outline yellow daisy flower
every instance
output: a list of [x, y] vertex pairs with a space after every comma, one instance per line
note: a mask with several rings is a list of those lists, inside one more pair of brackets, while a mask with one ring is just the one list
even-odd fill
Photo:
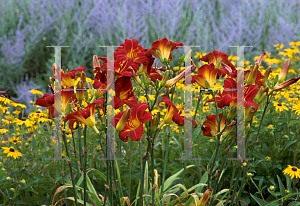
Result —
[[14, 143], [12, 144], [17, 144], [18, 143], [22, 144], [21, 140], [20, 142], [20, 137], [16, 138], [14, 135], [13, 138], [9, 138], [9, 142]]
[[289, 175], [291, 178], [292, 180], [295, 176], [297, 178], [300, 178], [300, 169], [294, 166], [288, 165], [288, 167], [282, 172], [285, 174]]
[[284, 47], [284, 44], [278, 44], [273, 46], [276, 48], [281, 49]]
[[33, 94], [38, 94], [42, 96], [43, 96], [43, 92], [42, 92], [38, 90], [31, 90], [28, 92], [31, 92]]
[[284, 110], [288, 111], [288, 108], [286, 107], [284, 102], [280, 103], [276, 101], [274, 101], [272, 102], [275, 107], [276, 112], [282, 112]]
[[300, 46], [300, 41], [296, 42], [292, 42], [291, 41], [290, 46]]
[[14, 157], [14, 159], [15, 159], [22, 156], [22, 152], [21, 154], [18, 150], [15, 150], [15, 149], [11, 147], [11, 148], [6, 147], [2, 147], [2, 150], [5, 150], [2, 152], [7, 153], [8, 153], [7, 157], [11, 157], [10, 156]]

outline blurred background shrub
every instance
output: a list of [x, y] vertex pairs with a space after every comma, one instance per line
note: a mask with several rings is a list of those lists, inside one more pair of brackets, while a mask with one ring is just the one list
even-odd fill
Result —
[[172, 41], [180, 42], [186, 45], [200, 45], [200, 48], [194, 48], [194, 51], [207, 53], [217, 50], [236, 56], [236, 49], [227, 46], [232, 45], [252, 45], [253, 47], [245, 49], [245, 59], [253, 62], [254, 55], [258, 55], [264, 50], [276, 53], [276, 49], [272, 45], [279, 43], [287, 44], [293, 41], [299, 41], [300, 37], [300, 0], [251, 0], [204, 0], [200, 1], [194, 0], [189, 1], [177, 0], [81, 0], [69, 1], [65, 0], [8, 0], [0, 2], [1, 15], [0, 22], [0, 91], [11, 87], [11, 96], [24, 104], [29, 99], [23, 97], [28, 87], [36, 87], [31, 89], [39, 89], [48, 93], [49, 76], [53, 76], [52, 67], [54, 60], [54, 48], [47, 48], [46, 45], [57, 45], [70, 46], [70, 48], [62, 48], [62, 68], [71, 70], [85, 65], [88, 77], [92, 77], [92, 58], [94, 54], [98, 56], [106, 56], [106, 49], [97, 47], [101, 45], [119, 45], [127, 39], [136, 38], [144, 48], [151, 48], [151, 43], [160, 38], [165, 37]]

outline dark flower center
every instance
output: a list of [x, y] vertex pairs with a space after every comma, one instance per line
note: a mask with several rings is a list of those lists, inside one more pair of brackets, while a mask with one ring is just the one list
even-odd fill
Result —
[[276, 105], [281, 106], [283, 105], [280, 103]]
[[10, 152], [14, 152], [15, 151], [14, 148], [10, 148]]
[[13, 142], [17, 142], [17, 140], [13, 140]]
[[293, 171], [297, 171], [297, 168], [295, 167], [292, 168]]

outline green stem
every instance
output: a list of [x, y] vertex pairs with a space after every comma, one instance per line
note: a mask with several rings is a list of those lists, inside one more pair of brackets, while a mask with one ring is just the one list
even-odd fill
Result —
[[150, 142], [149, 138], [147, 138], [148, 142], [147, 152], [144, 160], [145, 162], [143, 164], [142, 174], [141, 183], [141, 187], [140, 194], [139, 203], [138, 205], [142, 206], [143, 204], [143, 199], [144, 181], [145, 167], [145, 163], [146, 163], [149, 152], [151, 146], [151, 142]]
[[[162, 181], [161, 186], [161, 190], [160, 194], [163, 194], [164, 184], [164, 183], [166, 176], [166, 172], [168, 157], [169, 146], [170, 132], [170, 127], [166, 128], [168, 129], [169, 135], [167, 137], [167, 143], [165, 152], [164, 163], [163, 161], [164, 165], [163, 170]], [[163, 202], [162, 204], [164, 204], [164, 199]]]
[[86, 173], [87, 159], [87, 150], [86, 141], [87, 137], [86, 136], [87, 128], [85, 124], [84, 129], [84, 163], [83, 167], [84, 173], [84, 181], [83, 179], [84, 183], [84, 206], [86, 206], [87, 200], [88, 202], [87, 189]]
[[154, 137], [151, 141], [151, 166], [152, 174], [151, 172], [152, 176], [152, 205], [156, 205], [154, 204], [155, 200], [155, 190], [153, 189], [154, 187], [154, 139], [153, 141]]
[[130, 201], [131, 191], [131, 154], [132, 144], [132, 140], [130, 139], [129, 154], [129, 177], [128, 186], [129, 188], [128, 193], [128, 197]]
[[235, 194], [237, 190], [238, 182], [239, 184], [239, 180], [241, 173], [242, 169], [243, 168], [239, 167], [239, 170], [237, 178], [235, 182], [234, 189], [233, 194], [232, 192], [232, 197], [230, 205], [231, 206], [233, 205], [235, 198]]
[[74, 192], [75, 204], [77, 206], [78, 206], [77, 197], [76, 186], [75, 182], [72, 168], [71, 161], [69, 154], [68, 148], [67, 146], [67, 142], [65, 134], [65, 131], [63, 131], [63, 138], [64, 142], [67, 155], [68, 159], [68, 163], [70, 171], [72, 183]]

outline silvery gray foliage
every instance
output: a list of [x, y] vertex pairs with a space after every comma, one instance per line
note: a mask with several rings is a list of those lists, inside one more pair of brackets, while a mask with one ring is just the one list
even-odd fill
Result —
[[[40, 90], [45, 94], [45, 90], [41, 90], [41, 86], [39, 85], [38, 85], [31, 80], [30, 81], [27, 74], [25, 78], [25, 79], [19, 82], [21, 83], [18, 84], [13, 86], [12, 89], [12, 90], [16, 91], [17, 95], [18, 95], [17, 98], [13, 97], [10, 98], [15, 102], [18, 102], [23, 104], [26, 105], [25, 114], [29, 114], [29, 112], [32, 108], [32, 106], [29, 102], [34, 100], [34, 94], [28, 91], [35, 89]], [[36, 99], [35, 100], [40, 97], [41, 97], [40, 95], [36, 95]], [[42, 106], [41, 109], [42, 110], [43, 110]]]
[[[290, 42], [300, 40], [300, 4], [299, 0], [292, 0], [288, 1], [280, 0], [269, 1], [265, 0], [201, 0], [192, 0], [188, 1], [178, 0], [78, 0], [71, 1], [63, 0], [15, 0], [13, 1], [1, 1], [0, 8], [4, 13], [4, 18], [0, 18], [0, 76], [7, 76], [11, 73], [23, 75], [27, 73], [34, 76], [35, 73], [40, 74], [51, 68], [45, 64], [54, 54], [54, 48], [44, 48], [48, 45], [57, 45], [72, 46], [68, 48], [62, 48], [62, 68], [71, 70], [82, 66], [86, 66], [87, 74], [91, 76], [92, 70], [92, 55], [106, 56], [106, 49], [97, 47], [101, 45], [111, 45], [118, 46], [127, 39], [137, 39], [144, 48], [151, 48], [151, 43], [160, 38], [165, 37], [172, 41], [184, 43], [186, 45], [201, 45], [193, 50], [207, 53], [217, 50], [236, 56], [236, 50], [227, 46], [232, 45], [250, 45], [254, 46], [245, 50], [245, 58], [253, 61], [253, 55], [259, 55], [264, 48], [267, 52], [277, 51], [273, 48], [273, 44], [282, 43], [286, 45]], [[7, 86], [7, 80], [1, 78], [0, 86]], [[39, 69], [32, 62], [32, 58], [39, 62]]]

